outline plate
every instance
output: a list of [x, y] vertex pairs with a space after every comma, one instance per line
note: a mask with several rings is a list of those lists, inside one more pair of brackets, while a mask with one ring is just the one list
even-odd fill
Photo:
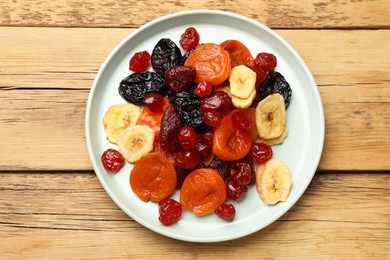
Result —
[[[126, 38], [110, 53], [97, 74], [89, 95], [86, 111], [86, 140], [90, 159], [97, 176], [105, 190], [116, 204], [133, 219], [145, 227], [165, 236], [184, 241], [201, 242], [212, 242], [232, 240], [258, 231], [274, 222], [290, 209], [302, 195], [311, 181], [316, 170], [322, 153], [324, 137], [324, 116], [321, 98], [315, 80], [300, 56], [283, 38], [267, 27], [253, 20], [240, 15], [222, 11], [198, 10], [177, 13], [162, 17], [141, 27]], [[164, 226], [159, 222], [157, 203], [144, 203], [132, 191], [129, 185], [129, 177], [132, 165], [128, 163], [117, 175], [107, 174], [100, 161], [101, 154], [108, 148], [118, 148], [106, 140], [101, 121], [109, 106], [127, 102], [118, 95], [118, 86], [120, 81], [129, 74], [128, 63], [133, 54], [138, 51], [147, 50], [151, 53], [154, 46], [162, 38], [171, 38], [177, 45], [181, 35], [189, 26], [195, 27], [201, 36], [201, 43], [211, 42], [218, 43], [230, 39], [237, 39], [244, 43], [254, 56], [260, 52], [271, 52], [278, 58], [277, 71], [281, 72], [290, 84], [293, 91], [290, 105], [287, 112], [288, 137], [282, 145], [273, 146], [274, 157], [282, 160], [290, 167], [293, 182], [290, 194], [287, 200], [274, 206], [266, 206], [260, 199], [254, 186], [250, 187], [244, 200], [234, 203], [237, 212], [233, 222], [226, 222], [213, 214], [199, 218], [184, 209], [181, 221], [171, 226]], [[173, 198], [179, 199], [179, 191], [173, 193]]]

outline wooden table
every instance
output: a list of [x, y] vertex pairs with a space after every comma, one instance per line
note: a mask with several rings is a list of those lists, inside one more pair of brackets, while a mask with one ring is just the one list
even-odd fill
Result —
[[[390, 0], [359, 1], [334, 0], [226, 1], [209, 0], [197, 1], [98, 1], [51, 1], [47, 0], [25, 1], [0, 0], [0, 120], [1, 124], [0, 169], [0, 259], [49, 259], [60, 258], [71, 259], [180, 258], [270, 258], [331, 258], [390, 259], [390, 68]], [[126, 36], [145, 23], [166, 14], [191, 9], [216, 9], [234, 12], [250, 17], [270, 27], [287, 40], [301, 55], [312, 71], [322, 96], [326, 120], [326, 135], [324, 149], [319, 168], [309, 188], [295, 206], [276, 222], [264, 229], [244, 238], [222, 243], [200, 244], [177, 241], [152, 232], [131, 219], [117, 207], [101, 186], [93, 170], [87, 154], [84, 130], [85, 107], [92, 83], [100, 66], [111, 50]]]

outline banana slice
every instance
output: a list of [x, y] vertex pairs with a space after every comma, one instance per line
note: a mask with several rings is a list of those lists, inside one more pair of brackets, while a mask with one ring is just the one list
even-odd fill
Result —
[[143, 125], [134, 125], [136, 126], [131, 126], [127, 128], [122, 131], [118, 138], [118, 145], [120, 153], [122, 154], [125, 160], [131, 163], [135, 163], [138, 160], [144, 155], [152, 151], [154, 141], [155, 133], [149, 126]]
[[233, 95], [239, 98], [246, 99], [250, 97], [253, 93], [255, 90], [256, 77], [256, 73], [245, 65], [238, 65], [240, 66], [233, 67], [230, 74], [229, 78], [230, 86], [230, 90]]
[[232, 94], [231, 99], [232, 97], [232, 102], [235, 107], [238, 108], [244, 109], [250, 107], [252, 103], [256, 96], [256, 90], [254, 90], [249, 97], [244, 99], [245, 98], [240, 98]]
[[104, 116], [102, 121], [107, 139], [112, 143], [117, 144], [118, 140], [118, 137], [123, 130], [128, 127], [135, 125], [137, 120], [141, 113], [141, 108], [133, 104], [127, 103], [125, 104], [113, 105], [107, 110]]
[[286, 125], [285, 127], [281, 135], [282, 136], [276, 137], [278, 138], [267, 139], [257, 138], [256, 142], [260, 142], [265, 143], [269, 145], [276, 145], [281, 144], [283, 143], [285, 138], [287, 137], [288, 133], [288, 128]]
[[256, 123], [258, 131], [259, 137], [262, 139], [272, 139], [281, 136], [283, 132], [285, 127], [286, 115], [286, 111], [283, 96], [278, 93], [267, 96], [264, 100], [260, 101], [256, 108]]
[[273, 205], [281, 201], [285, 201], [289, 195], [292, 184], [292, 179], [290, 171], [286, 165], [281, 161], [275, 158], [272, 158], [264, 164], [259, 165], [256, 171], [256, 188], [262, 201], [267, 205]]

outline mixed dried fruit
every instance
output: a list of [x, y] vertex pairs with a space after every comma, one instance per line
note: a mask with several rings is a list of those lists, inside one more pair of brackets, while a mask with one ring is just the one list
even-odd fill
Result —
[[[272, 53], [259, 52], [254, 59], [251, 52], [242, 42], [232, 39], [219, 43], [200, 43], [200, 36], [195, 28], [190, 27], [180, 37], [179, 44], [182, 50], [170, 38], [164, 38], [157, 42], [150, 56], [147, 51], [136, 52], [130, 60], [130, 69], [133, 73], [123, 79], [119, 85], [119, 94], [129, 103], [111, 106], [103, 117], [104, 130], [108, 141], [119, 146], [119, 151], [109, 150], [102, 155], [102, 163], [108, 172], [118, 172], [123, 166], [124, 160], [134, 164], [130, 174], [130, 188], [143, 201], [159, 202], [159, 221], [165, 225], [172, 225], [180, 220], [183, 208], [198, 216], [214, 214], [227, 221], [232, 221], [236, 213], [234, 205], [228, 202], [242, 200], [251, 186], [255, 185], [261, 199], [266, 205], [272, 205], [287, 199], [292, 183], [290, 170], [283, 162], [273, 157], [271, 145], [283, 143], [288, 133], [286, 122], [286, 110], [289, 106], [292, 92], [289, 84], [281, 73], [276, 71], [277, 59]], [[180, 190], [180, 202], [171, 198], [176, 189]], [[147, 71], [150, 63], [153, 70]], [[139, 105], [144, 105], [142, 111]]]

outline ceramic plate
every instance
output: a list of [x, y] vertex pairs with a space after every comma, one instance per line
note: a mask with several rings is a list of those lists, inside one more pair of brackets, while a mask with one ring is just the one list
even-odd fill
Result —
[[[144, 226], [160, 234], [180, 240], [198, 242], [209, 242], [224, 241], [242, 237], [262, 229], [279, 218], [292, 207], [304, 192], [311, 181], [316, 170], [321, 156], [324, 138], [324, 117], [322, 103], [317, 86], [309, 70], [299, 55], [287, 42], [274, 32], [260, 23], [240, 15], [219, 11], [187, 11], [166, 16], [153, 21], [141, 27], [126, 38], [113, 50], [99, 70], [90, 92], [86, 112], [86, 138], [90, 160], [103, 187], [116, 204], [133, 219]], [[293, 184], [287, 201], [273, 206], [266, 206], [260, 199], [254, 186], [250, 187], [244, 200], [234, 203], [237, 212], [234, 221], [229, 223], [219, 218], [214, 214], [198, 218], [188, 211], [183, 211], [182, 219], [178, 223], [168, 227], [161, 224], [158, 219], [157, 203], [144, 203], [132, 191], [129, 185], [129, 177], [132, 165], [128, 164], [116, 175], [107, 174], [100, 161], [101, 154], [108, 148], [118, 148], [106, 140], [102, 124], [102, 118], [109, 106], [127, 102], [118, 95], [118, 86], [120, 81], [129, 74], [128, 63], [133, 54], [138, 51], [147, 50], [151, 53], [156, 43], [162, 38], [170, 38], [178, 45], [181, 34], [190, 26], [195, 27], [201, 36], [201, 43], [211, 42], [220, 43], [229, 39], [237, 39], [244, 43], [254, 56], [260, 52], [271, 52], [278, 58], [277, 71], [281, 72], [290, 84], [293, 91], [291, 102], [287, 112], [288, 136], [283, 144], [273, 147], [274, 157], [283, 160], [289, 167], [292, 173]], [[172, 197], [179, 200], [178, 190]]]

